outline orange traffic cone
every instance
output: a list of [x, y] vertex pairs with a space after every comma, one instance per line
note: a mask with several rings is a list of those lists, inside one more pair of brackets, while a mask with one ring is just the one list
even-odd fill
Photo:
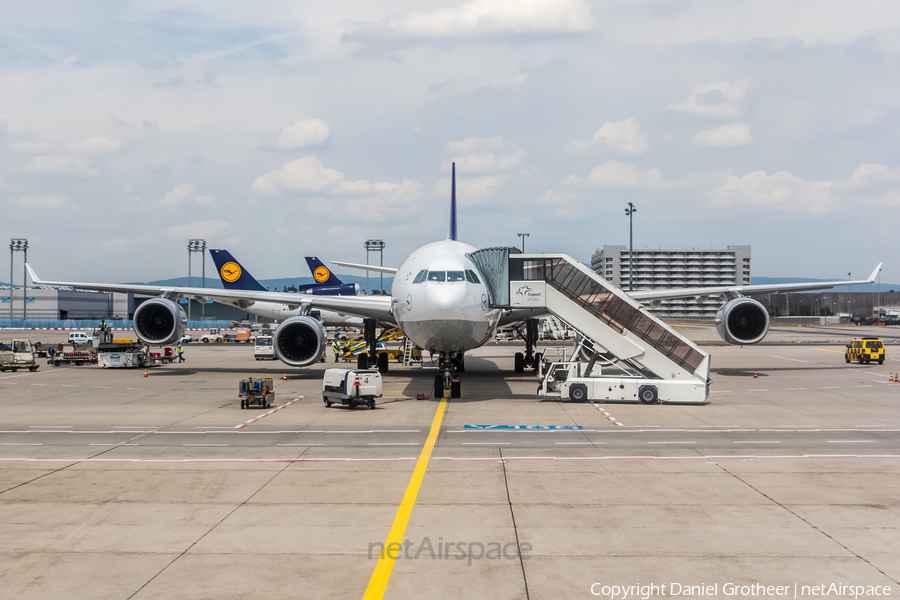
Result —
[[754, 379], [758, 378], [757, 371], [754, 371], [754, 375], [753, 377]]
[[282, 381], [287, 381], [286, 373], [284, 373], [283, 376]]
[[148, 377], [148, 373], [146, 367], [144, 371], [143, 377]]

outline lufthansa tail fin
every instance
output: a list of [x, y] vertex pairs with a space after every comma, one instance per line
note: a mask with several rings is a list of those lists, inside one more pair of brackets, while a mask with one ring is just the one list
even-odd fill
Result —
[[456, 193], [455, 162], [453, 162], [452, 165], [451, 188], [451, 203], [450, 226], [450, 239], [457, 242], [457, 216]]
[[238, 261], [226, 250], [222, 249], [210, 249], [209, 251], [216, 266], [219, 275], [225, 289], [256, 291], [267, 291], [265, 287], [258, 283], [248, 271], [242, 267]]
[[318, 286], [324, 285], [331, 286], [343, 285], [343, 282], [326, 266], [316, 257], [309, 257], [305, 257], [311, 273], [315, 282], [313, 285]]

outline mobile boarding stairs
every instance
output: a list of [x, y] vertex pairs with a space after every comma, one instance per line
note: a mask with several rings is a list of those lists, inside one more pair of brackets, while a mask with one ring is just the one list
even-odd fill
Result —
[[521, 314], [523, 320], [549, 313], [565, 322], [585, 339], [588, 359], [542, 365], [538, 395], [558, 397], [570, 400], [636, 400], [647, 404], [659, 401], [691, 403], [705, 402], [709, 392], [710, 356], [693, 343], [648, 312], [636, 301], [573, 258], [564, 254], [519, 254], [504, 247], [480, 249], [468, 255], [478, 268], [488, 289], [490, 306], [509, 312], [505, 318], [514, 318]]

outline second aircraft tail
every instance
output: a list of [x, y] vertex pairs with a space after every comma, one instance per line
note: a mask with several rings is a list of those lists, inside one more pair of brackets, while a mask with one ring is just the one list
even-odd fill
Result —
[[219, 275], [225, 289], [245, 290], [256, 291], [268, 291], [246, 270], [240, 264], [227, 250], [221, 249], [210, 249], [209, 251], [216, 266]]

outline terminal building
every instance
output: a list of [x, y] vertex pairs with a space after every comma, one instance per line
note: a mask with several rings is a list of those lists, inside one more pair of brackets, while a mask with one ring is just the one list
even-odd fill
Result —
[[[624, 291], [629, 291], [629, 271], [631, 270], [633, 291], [675, 288], [751, 285], [751, 247], [747, 245], [730, 245], [724, 249], [634, 249], [633, 261], [626, 245], [604, 245], [591, 256], [591, 267], [594, 272]], [[688, 298], [665, 300], [653, 309], [653, 313], [663, 319], [684, 318], [713, 319], [722, 302], [719, 296], [703, 298]]]

